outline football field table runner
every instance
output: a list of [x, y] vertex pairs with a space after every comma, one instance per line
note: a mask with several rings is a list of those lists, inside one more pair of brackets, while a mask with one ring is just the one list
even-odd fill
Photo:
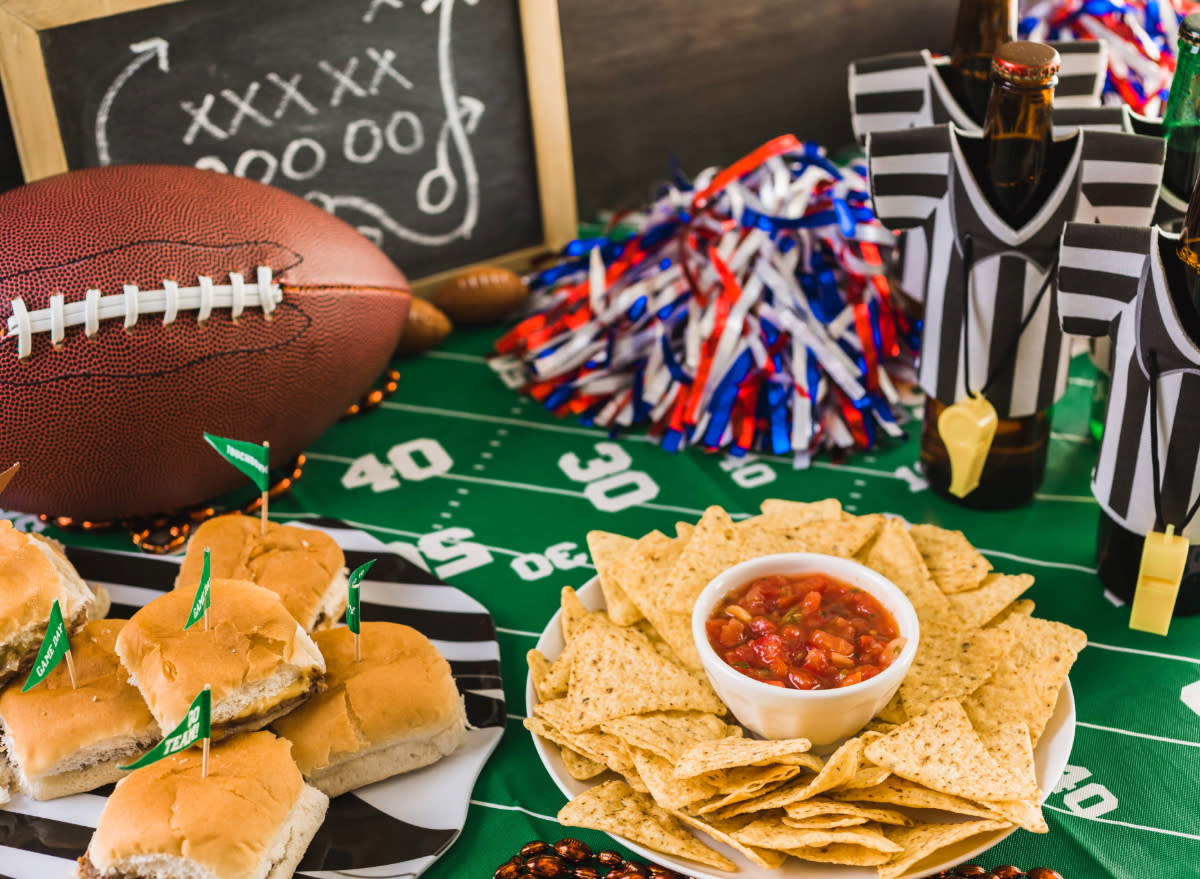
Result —
[[[705, 506], [720, 504], [736, 518], [757, 512], [761, 500], [774, 497], [804, 501], [834, 497], [853, 513], [884, 512], [963, 531], [1001, 573], [1032, 573], [1036, 614], [1084, 629], [1090, 640], [1071, 673], [1078, 723], [1067, 773], [1045, 803], [1049, 835], [1019, 831], [976, 860], [985, 865], [1052, 866], [1069, 879], [1169, 879], [1200, 876], [1200, 618], [1176, 619], [1167, 638], [1128, 630], [1129, 609], [1106, 597], [1093, 571], [1097, 509], [1089, 490], [1089, 475], [1097, 450], [1086, 429], [1094, 372], [1085, 357], [1074, 359], [1068, 393], [1057, 406], [1046, 481], [1034, 503], [1020, 510], [986, 513], [959, 508], [932, 495], [916, 472], [919, 424], [909, 425], [909, 439], [834, 464], [823, 455], [807, 470], [793, 470], [790, 459], [749, 456], [739, 459], [693, 450], [669, 455], [639, 432], [613, 440], [605, 432], [558, 419], [509, 388], [484, 358], [498, 331], [457, 333], [438, 351], [393, 365], [402, 372], [397, 392], [374, 412], [340, 422], [309, 450], [305, 470], [290, 495], [271, 502], [271, 517], [280, 522], [331, 516], [363, 529], [486, 605], [498, 627], [508, 718], [506, 733], [475, 786], [465, 829], [455, 844], [424, 874], [432, 879], [485, 879], [527, 840], [576, 836], [596, 850], [615, 846], [603, 833], [560, 827], [553, 817], [566, 800], [546, 773], [524, 728], [526, 656], [557, 609], [562, 585], [581, 586], [592, 577], [584, 535], [593, 528], [636, 536], [699, 518]], [[126, 546], [117, 535], [61, 534], [63, 540]]]

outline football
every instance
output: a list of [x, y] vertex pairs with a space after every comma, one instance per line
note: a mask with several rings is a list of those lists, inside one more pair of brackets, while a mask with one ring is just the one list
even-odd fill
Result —
[[194, 505], [245, 483], [245, 478], [206, 445], [202, 432], [271, 444], [271, 465], [280, 465], [310, 444], [374, 383], [396, 346], [410, 303], [408, 280], [386, 255], [349, 225], [295, 195], [253, 181], [189, 167], [130, 165], [76, 171], [35, 182], [0, 196], [0, 468], [20, 460], [21, 470], [0, 498], [1, 508], [93, 521], [163, 513]]

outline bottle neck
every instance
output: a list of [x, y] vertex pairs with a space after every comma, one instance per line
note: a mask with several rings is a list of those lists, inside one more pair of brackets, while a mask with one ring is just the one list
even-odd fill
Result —
[[1163, 130], [1167, 145], [1163, 176], [1164, 185], [1173, 194], [1184, 200], [1190, 199], [1200, 165], [1200, 74], [1200, 48], [1181, 39], [1177, 65], [1163, 118]]
[[990, 71], [993, 54], [1000, 46], [1016, 38], [1017, 0], [961, 0], [952, 37], [950, 57], [946, 78], [947, 84], [961, 107], [977, 124], [983, 124], [987, 110], [991, 88]]
[[1044, 199], [1048, 184], [1053, 184], [1046, 172], [1051, 157], [1053, 84], [1017, 84], [997, 78], [991, 93], [983, 133], [986, 152], [987, 176], [994, 206], [1005, 221], [1014, 226], [1022, 225], [1030, 219]]

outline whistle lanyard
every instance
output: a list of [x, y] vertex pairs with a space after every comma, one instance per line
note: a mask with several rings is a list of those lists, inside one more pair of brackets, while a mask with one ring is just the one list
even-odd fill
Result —
[[[1046, 293], [1049, 289], [1058, 265], [1057, 254], [1028, 312], [1023, 319], [1017, 332], [1001, 356], [996, 362], [977, 394], [984, 395], [1015, 355], [1025, 331], [1036, 314]], [[970, 361], [968, 344], [969, 334], [968, 325], [970, 313], [970, 282], [974, 259], [973, 248], [973, 234], [967, 233], [963, 236], [961, 249], [963, 257], [963, 313], [961, 322], [963, 361], [963, 381], [969, 397], [977, 393], [971, 390], [970, 375]]]

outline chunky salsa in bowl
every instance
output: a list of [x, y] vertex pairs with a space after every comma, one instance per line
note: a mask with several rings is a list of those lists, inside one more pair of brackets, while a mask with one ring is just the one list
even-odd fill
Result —
[[714, 651], [730, 666], [750, 678], [775, 686], [812, 690], [850, 686], [875, 677], [895, 661], [906, 643], [892, 614], [870, 593], [829, 575], [815, 571], [792, 574], [767, 574], [725, 593], [706, 623], [707, 638]]
[[858, 732], [894, 697], [914, 658], [919, 640], [919, 626], [914, 609], [902, 591], [879, 573], [848, 559], [811, 553], [789, 553], [762, 557], [734, 566], [713, 579], [698, 597], [692, 616], [692, 634], [706, 674], [718, 695], [746, 728], [768, 739], [807, 737], [816, 745], [832, 744]]

